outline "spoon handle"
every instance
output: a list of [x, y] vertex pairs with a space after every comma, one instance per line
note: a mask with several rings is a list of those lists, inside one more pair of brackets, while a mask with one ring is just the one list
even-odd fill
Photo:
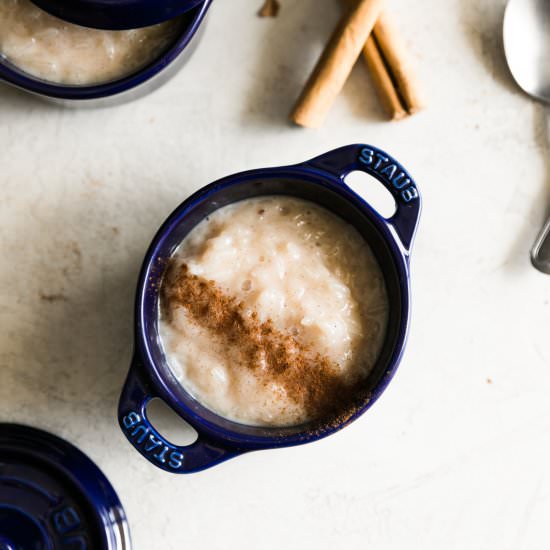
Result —
[[543, 273], [550, 274], [550, 217], [549, 217], [536, 239], [531, 250], [531, 260], [534, 267]]

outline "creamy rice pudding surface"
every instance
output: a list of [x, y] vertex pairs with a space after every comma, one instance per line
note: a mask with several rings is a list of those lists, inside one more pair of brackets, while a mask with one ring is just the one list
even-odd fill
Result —
[[145, 28], [120, 31], [110, 31], [87, 28], [69, 23], [50, 15], [36, 6], [29, 0], [0, 0], [0, 55], [25, 72], [44, 80], [67, 85], [92, 85], [116, 80], [136, 72], [156, 59], [177, 37], [180, 19]]
[[388, 298], [382, 272], [370, 248], [354, 227], [325, 209], [310, 202], [286, 196], [274, 196], [247, 200], [221, 208], [197, 225], [179, 246], [164, 277], [161, 290], [160, 337], [170, 369], [181, 384], [204, 405], [224, 417], [249, 425], [272, 426], [291, 426], [318, 419], [350, 399], [377, 361], [385, 337], [388, 315]]

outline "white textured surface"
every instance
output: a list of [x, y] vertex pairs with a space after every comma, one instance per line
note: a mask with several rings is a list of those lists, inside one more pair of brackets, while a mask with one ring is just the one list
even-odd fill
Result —
[[[550, 341], [550, 278], [531, 269], [527, 253], [548, 204], [549, 151], [543, 138], [544, 111], [514, 89], [503, 63], [499, 40], [502, 0], [425, 0], [421, 6], [402, 0], [393, 2], [429, 96], [429, 110], [397, 125], [383, 122], [363, 66], [357, 68], [322, 131], [292, 129], [284, 119], [337, 15], [333, 0], [285, 0], [278, 20], [257, 20], [255, 12], [260, 0], [216, 0], [205, 38], [189, 65], [166, 87], [146, 99], [115, 109], [86, 112], [60, 110], [6, 87], [0, 88], [0, 253], [0, 419], [34, 424], [68, 438], [91, 456], [109, 476], [125, 504], [137, 550], [194, 548], [221, 549], [335, 548], [388, 550], [397, 548], [510, 550], [547, 548], [550, 505]], [[132, 301], [137, 271], [150, 237], [169, 212], [192, 191], [218, 177], [244, 169], [299, 161], [339, 145], [358, 141], [370, 142], [390, 151], [411, 170], [424, 194], [425, 209], [413, 257], [414, 307], [410, 343], [400, 371], [385, 395], [365, 417], [337, 435], [306, 447], [250, 454], [200, 474], [184, 477], [169, 476], [145, 462], [127, 443], [115, 422], [115, 408], [132, 349]]]

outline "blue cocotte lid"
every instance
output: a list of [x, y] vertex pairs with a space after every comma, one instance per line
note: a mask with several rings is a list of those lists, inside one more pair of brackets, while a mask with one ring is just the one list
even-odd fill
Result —
[[74, 446], [63, 440], [46, 432], [20, 425], [0, 423], [0, 550], [129, 550], [131, 545], [124, 510], [114, 490], [107, 479], [92, 461]]
[[38, 6], [44, 10], [64, 20], [87, 27], [116, 30], [133, 29], [153, 25], [176, 17], [204, 2], [204, 0], [31, 0]]

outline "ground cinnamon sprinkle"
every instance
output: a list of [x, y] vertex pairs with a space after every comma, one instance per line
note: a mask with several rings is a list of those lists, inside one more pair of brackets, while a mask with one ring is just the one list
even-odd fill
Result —
[[161, 293], [163, 310], [168, 319], [176, 306], [182, 306], [197, 324], [211, 332], [217, 339], [239, 351], [241, 366], [251, 370], [260, 382], [265, 385], [276, 382], [282, 386], [291, 400], [303, 407], [308, 417], [317, 421], [338, 415], [340, 419], [358, 398], [358, 382], [352, 383], [342, 378], [335, 363], [299, 342], [291, 335], [276, 329], [270, 319], [262, 323], [256, 313], [248, 314], [242, 303], [222, 292], [213, 281], [191, 274], [187, 265], [174, 263], [168, 267]]

